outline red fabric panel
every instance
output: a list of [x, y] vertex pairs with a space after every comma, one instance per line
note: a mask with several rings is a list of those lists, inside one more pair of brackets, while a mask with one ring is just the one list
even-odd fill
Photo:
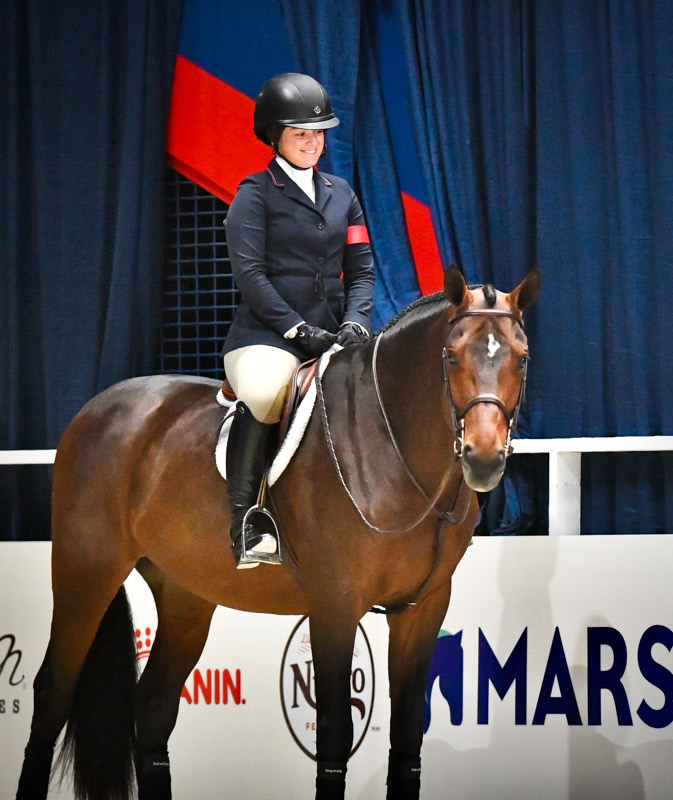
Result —
[[271, 157], [271, 149], [255, 138], [253, 131], [253, 119], [254, 101], [245, 95], [214, 77], [182, 56], [177, 58], [167, 139], [168, 160], [174, 168], [224, 201], [230, 203], [241, 180], [249, 174], [263, 170]]
[[407, 194], [402, 192], [402, 199], [411, 249], [414, 260], [421, 293], [425, 295], [433, 293], [443, 288], [443, 269], [429, 207]]

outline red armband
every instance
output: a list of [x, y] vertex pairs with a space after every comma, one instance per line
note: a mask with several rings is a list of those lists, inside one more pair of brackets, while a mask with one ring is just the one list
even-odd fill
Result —
[[353, 244], [370, 243], [367, 228], [363, 225], [350, 225], [347, 230], [347, 245]]

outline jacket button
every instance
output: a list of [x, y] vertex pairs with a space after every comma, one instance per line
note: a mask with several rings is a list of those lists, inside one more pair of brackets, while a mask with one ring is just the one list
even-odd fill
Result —
[[318, 263], [321, 264], [325, 263], [324, 262], [324, 258], [323, 257], [319, 257], [318, 259]]
[[323, 222], [321, 222], [317, 225], [318, 229], [323, 230], [325, 227], [325, 223]]

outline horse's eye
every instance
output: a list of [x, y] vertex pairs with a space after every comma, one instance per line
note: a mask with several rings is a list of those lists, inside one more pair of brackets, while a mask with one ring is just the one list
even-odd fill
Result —
[[519, 365], [521, 369], [525, 368], [529, 358], [527, 355], [525, 355], [520, 357], [519, 361]]
[[449, 364], [453, 365], [457, 365], [458, 364], [458, 360], [455, 353], [451, 350], [447, 350], [446, 353], [446, 360]]

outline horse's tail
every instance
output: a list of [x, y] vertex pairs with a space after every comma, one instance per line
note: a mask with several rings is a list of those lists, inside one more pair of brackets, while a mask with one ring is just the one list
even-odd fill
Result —
[[137, 679], [135, 638], [130, 609], [123, 585], [106, 611], [85, 661], [77, 683], [59, 760], [63, 766], [72, 764], [75, 796], [78, 800], [125, 800], [133, 795], [134, 775], [134, 743], [133, 692]]

